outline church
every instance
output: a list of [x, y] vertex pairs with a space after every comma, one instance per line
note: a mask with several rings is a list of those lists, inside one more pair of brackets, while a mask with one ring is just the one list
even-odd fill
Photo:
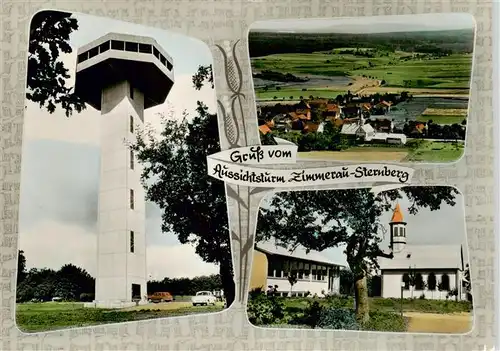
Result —
[[381, 279], [381, 298], [400, 298], [402, 292], [404, 298], [416, 298], [465, 300], [467, 295], [462, 283], [462, 277], [465, 267], [462, 245], [411, 245], [407, 244], [407, 234], [415, 236], [415, 228], [408, 228], [399, 204], [395, 208], [389, 225], [390, 231], [390, 247], [394, 255], [392, 259], [379, 257], [378, 262], [380, 267], [379, 271]]

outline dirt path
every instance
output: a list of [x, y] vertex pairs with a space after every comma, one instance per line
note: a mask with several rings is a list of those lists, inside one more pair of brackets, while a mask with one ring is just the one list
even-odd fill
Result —
[[456, 333], [454, 334], [466, 333], [470, 331], [472, 327], [472, 313], [441, 314], [414, 312], [406, 312], [404, 315], [409, 318], [408, 332], [439, 333]]

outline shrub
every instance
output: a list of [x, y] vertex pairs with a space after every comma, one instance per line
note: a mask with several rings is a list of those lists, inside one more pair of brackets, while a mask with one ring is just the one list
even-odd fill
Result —
[[407, 323], [405, 318], [398, 314], [393, 313], [381, 312], [370, 312], [370, 319], [367, 323], [363, 324], [363, 330], [372, 331], [383, 331], [398, 332], [402, 332], [406, 331], [407, 327]]
[[249, 320], [252, 324], [256, 325], [269, 324], [275, 324], [280, 322], [285, 316], [284, 311], [284, 307], [282, 303], [277, 296], [267, 296], [263, 293], [251, 292], [249, 296], [247, 307], [247, 311]]
[[80, 301], [85, 302], [90, 302], [94, 300], [94, 294], [90, 293], [81, 293], [79, 297]]
[[359, 330], [360, 328], [356, 318], [353, 310], [332, 307], [323, 309], [321, 313], [316, 327], [324, 329], [354, 330]]
[[302, 318], [296, 320], [296, 323], [306, 325], [312, 328], [316, 327], [319, 321], [324, 308], [318, 301], [309, 301], [308, 306], [304, 309]]

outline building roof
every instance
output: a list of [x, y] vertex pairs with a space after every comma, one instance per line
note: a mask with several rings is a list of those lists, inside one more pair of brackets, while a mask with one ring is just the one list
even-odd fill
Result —
[[404, 223], [404, 219], [399, 203], [397, 203], [394, 210], [391, 220], [391, 223]]
[[378, 262], [381, 270], [403, 270], [411, 268], [414, 269], [461, 269], [465, 265], [462, 261], [462, 245], [415, 245], [407, 244], [402, 251], [395, 253], [394, 259], [383, 258], [379, 258]]
[[346, 123], [346, 121], [344, 121], [343, 125], [342, 123], [341, 134], [355, 135], [359, 127], [358, 123]]
[[276, 255], [314, 262], [334, 266], [339, 266], [343, 267], [344, 265], [334, 262], [323, 256], [320, 252], [312, 250], [308, 253], [306, 253], [306, 249], [301, 246], [297, 247], [292, 253], [287, 249], [280, 246], [276, 246], [273, 242], [269, 241], [255, 243], [255, 248], [260, 251], [266, 254], [271, 255]]

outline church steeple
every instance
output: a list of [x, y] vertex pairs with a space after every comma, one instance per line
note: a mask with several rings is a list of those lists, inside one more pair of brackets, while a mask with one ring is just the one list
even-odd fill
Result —
[[390, 245], [391, 249], [394, 253], [399, 252], [403, 250], [406, 244], [406, 222], [404, 222], [404, 219], [399, 203], [397, 203], [394, 210], [390, 223], [389, 222], [390, 228], [390, 233], [391, 243]]

